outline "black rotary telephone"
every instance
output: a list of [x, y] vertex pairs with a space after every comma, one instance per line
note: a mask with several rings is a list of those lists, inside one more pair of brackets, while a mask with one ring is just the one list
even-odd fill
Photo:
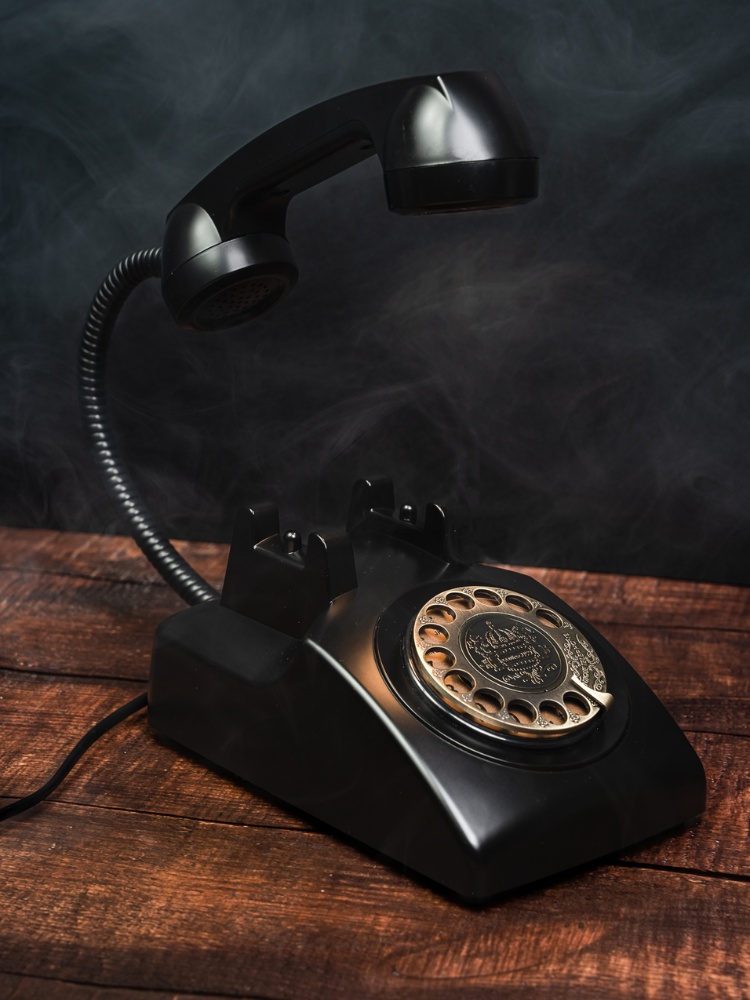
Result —
[[148, 720], [162, 737], [213, 762], [466, 897], [481, 899], [612, 852], [696, 817], [705, 807], [705, 776], [700, 761], [670, 715], [633, 669], [591, 625], [545, 587], [522, 574], [462, 561], [455, 552], [449, 520], [439, 505], [429, 503], [421, 516], [408, 502], [397, 506], [389, 479], [362, 480], [354, 485], [345, 532], [328, 536], [282, 531], [277, 508], [261, 503], [238, 513], [221, 597], [183, 561], [147, 513], [113, 444], [104, 391], [106, 352], [117, 314], [131, 290], [145, 278], [161, 276], [164, 299], [178, 325], [213, 332], [251, 319], [277, 304], [292, 288], [298, 273], [285, 233], [286, 209], [293, 195], [372, 155], [380, 156], [390, 210], [414, 215], [524, 204], [538, 195], [538, 154], [512, 98], [495, 72], [461, 72], [395, 81], [343, 95], [296, 115], [247, 144], [200, 182], [169, 214], [163, 246], [125, 258], [105, 280], [89, 312], [81, 350], [81, 394], [84, 418], [99, 467], [115, 504], [148, 558], [191, 606], [163, 622], [156, 632], [148, 694], [125, 706], [89, 734], [44, 789], [0, 812], [3, 819], [49, 793], [98, 733], [148, 703]]

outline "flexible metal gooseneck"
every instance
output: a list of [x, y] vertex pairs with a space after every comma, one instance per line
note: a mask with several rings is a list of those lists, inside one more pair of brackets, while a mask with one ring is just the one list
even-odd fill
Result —
[[155, 524], [126, 469], [115, 443], [106, 401], [106, 363], [109, 345], [116, 320], [127, 298], [142, 281], [161, 276], [161, 248], [153, 248], [136, 252], [122, 259], [103, 281], [91, 305], [84, 328], [79, 359], [79, 388], [82, 416], [96, 464], [115, 507], [142, 551], [165, 580], [190, 605], [218, 599], [219, 595], [179, 554]]

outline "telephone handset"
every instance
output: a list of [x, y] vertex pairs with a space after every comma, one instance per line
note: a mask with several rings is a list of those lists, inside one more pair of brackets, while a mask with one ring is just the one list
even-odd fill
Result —
[[[571, 608], [539, 583], [521, 574], [461, 560], [454, 550], [449, 522], [440, 506], [428, 503], [420, 523], [413, 505], [397, 505], [388, 479], [360, 480], [354, 487], [345, 531], [336, 535], [311, 534], [305, 546], [296, 531], [281, 532], [278, 509], [262, 504], [238, 513], [221, 597], [183, 560], [151, 519], [116, 450], [106, 408], [105, 378], [108, 343], [121, 306], [136, 284], [160, 276], [164, 298], [178, 324], [211, 332], [249, 320], [277, 304], [292, 289], [298, 273], [284, 230], [288, 202], [295, 194], [372, 155], [380, 156], [390, 210], [413, 215], [522, 205], [538, 193], [538, 154], [512, 97], [494, 72], [460, 72], [394, 81], [347, 94], [298, 114], [250, 142], [198, 184], [168, 216], [164, 246], [125, 257], [104, 281], [89, 312], [81, 347], [80, 382], [83, 415], [97, 463], [115, 505], [148, 558], [191, 607], [163, 622], [157, 630], [148, 691], [148, 718], [161, 736], [202, 756], [464, 896], [480, 899], [612, 852], [697, 816], [705, 806], [705, 774], [691, 746], [657, 698], [613, 647]], [[138, 698], [99, 725], [105, 729], [144, 704]], [[70, 761], [46, 787], [7, 811], [18, 811], [47, 794]]]

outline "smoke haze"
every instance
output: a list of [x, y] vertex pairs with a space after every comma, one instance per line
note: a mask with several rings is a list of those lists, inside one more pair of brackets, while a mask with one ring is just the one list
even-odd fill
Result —
[[93, 467], [77, 413], [76, 355], [83, 318], [100, 280], [120, 257], [161, 242], [165, 215], [200, 178], [239, 146], [284, 118], [342, 92], [397, 77], [465, 69], [497, 69], [516, 100], [542, 153], [540, 199], [516, 210], [411, 218], [388, 213], [378, 161], [374, 158], [296, 198], [290, 207], [288, 233], [300, 270], [300, 282], [283, 304], [251, 325], [219, 334], [184, 333], [172, 325], [155, 282], [140, 288], [127, 305], [114, 337], [110, 375], [112, 413], [131, 472], [156, 516], [173, 536], [227, 540], [237, 507], [266, 498], [281, 504], [283, 528], [326, 529], [342, 524], [351, 482], [361, 475], [392, 474], [399, 502], [439, 501], [455, 512], [485, 555], [506, 561], [750, 583], [750, 344], [747, 333], [749, 204], [745, 192], [750, 135], [749, 8], [740, 3], [476, 0], [311, 2], [41, 2], [5, 3], [0, 34], [2, 352], [0, 410], [4, 523], [81, 530], [122, 531]]

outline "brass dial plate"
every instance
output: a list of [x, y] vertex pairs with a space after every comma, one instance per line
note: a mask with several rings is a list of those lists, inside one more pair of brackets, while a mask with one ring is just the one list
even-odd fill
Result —
[[418, 678], [455, 711], [490, 730], [530, 738], [554, 739], [588, 726], [612, 705], [613, 697], [607, 693], [605, 672], [597, 655], [582, 633], [557, 611], [524, 594], [483, 585], [447, 590], [435, 595], [418, 613], [411, 633], [412, 665]]

